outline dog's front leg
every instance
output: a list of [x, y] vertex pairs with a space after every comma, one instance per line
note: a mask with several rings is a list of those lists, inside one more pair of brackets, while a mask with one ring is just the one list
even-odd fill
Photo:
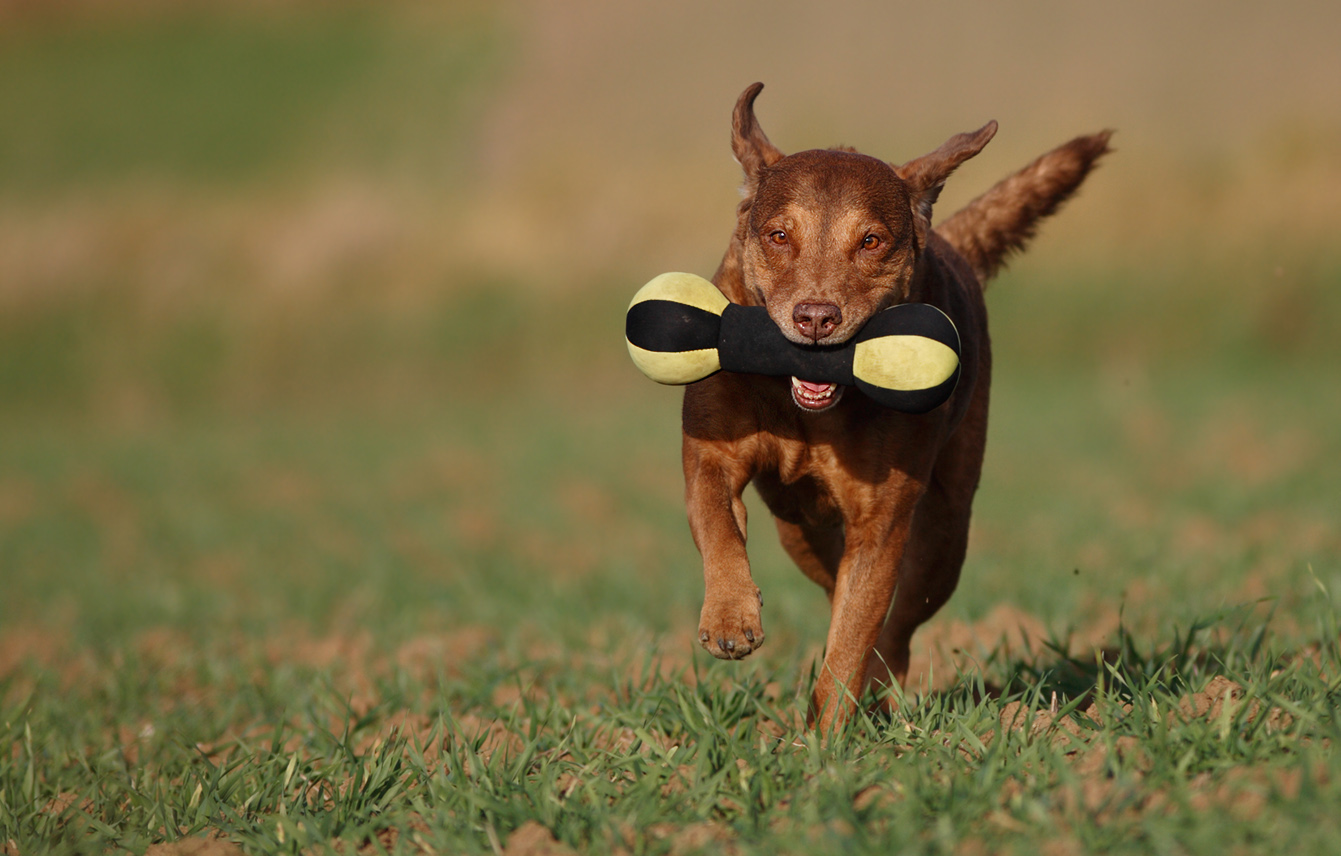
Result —
[[686, 504], [691, 531], [704, 563], [705, 595], [699, 626], [699, 639], [704, 648], [718, 658], [741, 659], [763, 644], [764, 636], [761, 619], [762, 595], [752, 579], [746, 548], [746, 510], [742, 494], [753, 474], [740, 450], [686, 436], [684, 450]]
[[892, 602], [913, 511], [920, 488], [910, 483], [899, 493], [900, 499], [887, 515], [872, 514], [865, 524], [849, 524], [846, 550], [841, 563], [832, 599], [831, 622], [827, 638], [825, 656], [813, 693], [809, 720], [825, 738], [854, 712], [864, 688], [868, 656], [878, 640]]

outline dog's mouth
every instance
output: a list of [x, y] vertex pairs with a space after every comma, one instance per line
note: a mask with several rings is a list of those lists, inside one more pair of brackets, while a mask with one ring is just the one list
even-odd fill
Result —
[[793, 376], [791, 380], [791, 394], [796, 405], [807, 412], [817, 413], [827, 410], [836, 405], [842, 395], [844, 388], [836, 383], [816, 383], [805, 381]]

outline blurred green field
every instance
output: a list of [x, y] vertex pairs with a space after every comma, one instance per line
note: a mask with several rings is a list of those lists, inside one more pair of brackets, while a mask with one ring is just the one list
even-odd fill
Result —
[[[1339, 14], [1326, 4], [1297, 4], [1281, 14], [1200, 4], [1160, 11], [1037, 13], [1008, 20], [985, 6], [947, 42], [879, 53], [879, 35], [799, 12], [755, 23], [762, 6], [691, 3], [684, 15], [608, 4], [190, 4], [0, 6], [0, 732], [0, 845], [6, 853], [132, 851], [212, 832], [253, 852], [566, 852], [808, 852], [837, 843], [850, 852], [1170, 852], [1335, 850], [1337, 643], [1333, 594], [1339, 591], [1341, 229], [1341, 59], [1319, 41]], [[713, 270], [730, 227], [737, 177], [726, 147], [730, 104], [753, 79], [767, 81], [760, 118], [785, 151], [846, 141], [883, 156], [908, 158], [995, 114], [1003, 135], [946, 190], [944, 212], [1067, 135], [1116, 125], [1118, 153], [989, 293], [997, 367], [988, 458], [962, 590], [923, 635], [921, 692], [896, 720], [861, 722], [845, 747], [787, 749], [827, 623], [822, 595], [787, 563], [757, 502], [752, 552], [770, 643], [746, 664], [717, 664], [692, 645], [702, 580], [680, 501], [678, 392], [648, 383], [628, 363], [619, 336], [627, 295], [662, 269]], [[1047, 712], [1056, 690], [1084, 748], [1001, 725], [1009, 702]], [[1170, 725], [1163, 716], [1221, 678], [1246, 701]], [[889, 90], [909, 67], [936, 69], [936, 80]], [[894, 25], [883, 5], [857, 2], [844, 12]], [[911, 24], [946, 27], [951, 12], [917, 10]], [[831, 63], [787, 59], [810, 40]]]

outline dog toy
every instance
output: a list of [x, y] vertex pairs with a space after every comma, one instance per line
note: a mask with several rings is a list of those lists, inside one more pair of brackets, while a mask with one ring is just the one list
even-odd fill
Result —
[[802, 346], [787, 340], [763, 307], [747, 307], [732, 303], [709, 281], [690, 273], [665, 273], [648, 282], [635, 295], [626, 314], [626, 343], [634, 364], [647, 376], [658, 383], [680, 385], [700, 380], [720, 370], [776, 376], [791, 376], [813, 382], [854, 385], [879, 404], [904, 413], [924, 413], [942, 404], [953, 392], [960, 374], [960, 340], [954, 324], [944, 312], [926, 303], [897, 304], [874, 315], [854, 337], [839, 346]]

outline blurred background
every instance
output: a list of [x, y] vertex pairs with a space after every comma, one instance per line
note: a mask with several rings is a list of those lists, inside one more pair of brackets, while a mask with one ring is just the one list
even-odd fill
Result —
[[[997, 358], [993, 432], [965, 588], [947, 611], [970, 620], [1007, 600], [1062, 628], [1114, 613], [1155, 621], [1269, 596], [1297, 606], [1324, 584], [1339, 587], [1341, 276], [1341, 8], [1333, 2], [929, 3], [801, 2], [332, 2], [328, 0], [0, 0], [0, 575], [0, 628], [14, 636], [38, 628], [95, 645], [163, 625], [189, 632], [372, 628], [385, 635], [469, 624], [602, 645], [642, 632], [690, 645], [702, 582], [680, 503], [678, 392], [648, 383], [626, 361], [622, 312], [635, 287], [666, 269], [713, 273], [732, 226], [740, 176], [729, 152], [730, 108], [748, 83], [767, 83], [756, 110], [769, 136], [784, 152], [844, 143], [899, 163], [996, 118], [998, 138], [954, 176], [937, 210], [943, 217], [1009, 172], [1073, 135], [1114, 127], [1116, 152], [989, 293]], [[824, 598], [785, 563], [758, 508], [752, 549], [777, 646], [820, 643]]]

